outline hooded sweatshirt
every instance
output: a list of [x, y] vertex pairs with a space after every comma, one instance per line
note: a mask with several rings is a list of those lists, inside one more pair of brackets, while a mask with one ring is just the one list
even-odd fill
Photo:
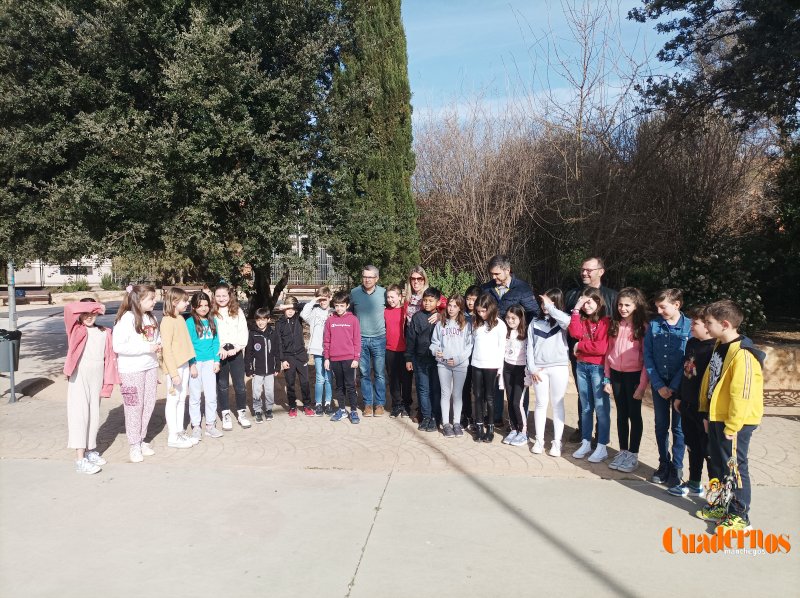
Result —
[[548, 313], [556, 323], [551, 325], [549, 317], [533, 319], [528, 328], [527, 349], [527, 368], [531, 373], [547, 367], [569, 365], [569, 359], [567, 337], [567, 331], [570, 321], [570, 316], [551, 305], [548, 309]]
[[356, 361], [360, 359], [361, 345], [361, 335], [359, 319], [350, 311], [340, 316], [334, 312], [325, 322], [323, 338], [323, 357], [331, 361]]
[[309, 325], [310, 333], [310, 338], [308, 346], [308, 352], [312, 355], [319, 356], [323, 355], [323, 343], [324, 325], [333, 310], [328, 309], [324, 309], [315, 301], [307, 302], [303, 307], [300, 313], [300, 317]]
[[[79, 322], [79, 315], [87, 313], [94, 313], [102, 316], [105, 312], [105, 305], [95, 302], [73, 302], [66, 305], [64, 309], [64, 319], [68, 342], [67, 354], [63, 371], [66, 376], [71, 376], [77, 368], [86, 345], [88, 334], [87, 328]], [[105, 343], [103, 384], [100, 397], [110, 397], [114, 384], [120, 384], [117, 360], [117, 356], [113, 348], [112, 333], [111, 329], [105, 329]]]
[[[473, 346], [473, 337], [471, 324], [467, 322], [462, 329], [455, 320], [449, 319], [444, 323], [438, 321], [434, 328], [429, 348], [431, 353], [437, 361], [439, 367], [447, 367], [457, 370], [466, 370], [469, 365], [469, 360]], [[454, 359], [455, 365], [451, 366], [447, 363], [449, 359]], [[435, 358], [438, 352], [443, 352], [443, 358]]]
[[278, 320], [276, 327], [279, 339], [281, 352], [284, 360], [288, 357], [296, 357], [302, 360], [308, 358], [304, 342], [303, 325], [297, 312], [290, 319], [285, 315]]
[[249, 331], [249, 340], [245, 352], [245, 371], [247, 375], [268, 376], [280, 371], [280, 362], [282, 358], [277, 332], [273, 326], [268, 325], [263, 331], [254, 326]]
[[118, 368], [120, 373], [136, 373], [159, 367], [157, 355], [150, 347], [154, 344], [160, 344], [161, 340], [160, 333], [155, 318], [149, 313], [143, 314], [142, 325], [143, 330], [141, 333], [136, 331], [134, 314], [129, 311], [122, 315], [114, 327], [113, 342], [113, 347], [118, 357]]

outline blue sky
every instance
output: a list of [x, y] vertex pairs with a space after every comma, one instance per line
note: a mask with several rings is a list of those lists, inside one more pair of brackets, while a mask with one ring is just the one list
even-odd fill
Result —
[[564, 12], [564, 6], [610, 6], [611, 15], [600, 28], [619, 40], [625, 52], [639, 61], [650, 55], [650, 65], [659, 68], [654, 53], [666, 40], [655, 32], [652, 23], [641, 24], [625, 19], [630, 8], [639, 4], [638, 0], [601, 1], [560, 0], [402, 0], [403, 20], [407, 38], [410, 80], [416, 121], [422, 115], [480, 96], [496, 106], [501, 106], [510, 98], [520, 94], [535, 94], [546, 88], [567, 90], [570, 84], [552, 68], [548, 68], [548, 46], [553, 61], [552, 45], [557, 43], [563, 56], [574, 61], [579, 53]]

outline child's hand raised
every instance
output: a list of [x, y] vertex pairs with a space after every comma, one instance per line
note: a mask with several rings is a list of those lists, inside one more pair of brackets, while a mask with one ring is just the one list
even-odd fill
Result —
[[541, 301], [542, 306], [546, 308], [553, 305], [554, 304], [552, 300], [548, 296], [544, 295], [539, 295], [540, 303]]

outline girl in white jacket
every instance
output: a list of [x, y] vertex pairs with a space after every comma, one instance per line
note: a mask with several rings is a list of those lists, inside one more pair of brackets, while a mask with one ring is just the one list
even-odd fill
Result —
[[223, 430], [232, 430], [232, 414], [229, 408], [229, 376], [233, 383], [239, 424], [245, 429], [251, 428], [251, 422], [246, 416], [246, 399], [244, 351], [248, 343], [249, 335], [245, 314], [239, 306], [236, 294], [228, 284], [222, 283], [214, 289], [214, 313], [220, 345], [220, 368], [217, 374], [217, 401], [221, 410]]
[[473, 331], [473, 351], [471, 365], [474, 403], [473, 408], [475, 435], [475, 442], [492, 442], [494, 437], [494, 391], [498, 377], [502, 378], [507, 328], [504, 322], [498, 318], [498, 304], [489, 294], [482, 294], [475, 303], [475, 309]]

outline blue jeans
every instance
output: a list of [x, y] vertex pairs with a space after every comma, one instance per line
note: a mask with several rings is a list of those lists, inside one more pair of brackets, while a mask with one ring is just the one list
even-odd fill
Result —
[[417, 356], [414, 367], [418, 404], [421, 414], [423, 418], [438, 417], [437, 422], [441, 419], [441, 408], [440, 397], [441, 393], [436, 360], [422, 360]]
[[597, 434], [599, 444], [608, 445], [610, 433], [610, 399], [608, 394], [604, 391], [602, 382], [604, 374], [604, 369], [602, 365], [591, 364], [579, 361], [576, 368], [577, 376], [577, 382], [581, 411], [581, 434], [583, 440], [591, 441], [592, 437], [594, 413], [596, 413], [598, 429]]
[[[313, 355], [314, 359], [315, 377], [315, 403], [318, 405], [323, 403], [327, 405], [331, 404], [332, 398], [331, 372], [324, 369], [324, 360], [323, 356], [317, 355]], [[323, 391], [324, 393], [324, 402], [323, 399]]]
[[377, 337], [361, 337], [361, 353], [359, 365], [361, 380], [361, 390], [365, 406], [384, 406], [386, 401], [385, 364], [386, 338], [385, 335]]
[[[663, 464], [671, 462], [675, 469], [682, 469], [685, 450], [685, 443], [680, 413], [673, 409], [673, 399], [664, 400], [655, 389], [651, 386], [653, 401], [655, 425], [655, 433], [659, 456], [659, 463]], [[669, 431], [671, 427], [673, 442], [671, 460], [669, 452]]]

